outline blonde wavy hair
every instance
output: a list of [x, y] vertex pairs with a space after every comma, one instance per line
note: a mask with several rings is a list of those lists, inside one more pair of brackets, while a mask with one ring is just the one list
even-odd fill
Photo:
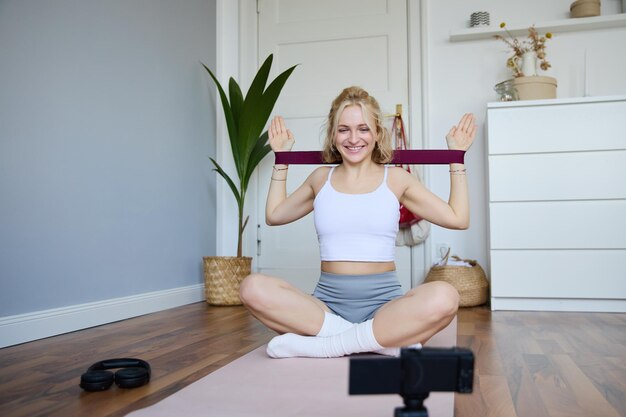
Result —
[[[346, 107], [354, 105], [358, 105], [361, 109], [363, 117], [371, 131], [375, 133], [375, 145], [372, 154], [372, 160], [377, 163], [384, 164], [391, 162], [393, 156], [393, 152], [391, 136], [388, 130], [384, 125], [384, 117], [377, 100], [373, 97], [365, 90], [360, 87], [352, 86], [345, 89], [333, 100], [326, 124], [326, 134], [322, 151], [324, 163], [342, 163], [342, 158], [334, 143], [340, 116]], [[374, 122], [374, 126], [370, 126], [370, 122]]]

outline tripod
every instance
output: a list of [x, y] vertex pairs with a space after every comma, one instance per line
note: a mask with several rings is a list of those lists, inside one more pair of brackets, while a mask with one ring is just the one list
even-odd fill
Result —
[[397, 407], [394, 413], [394, 417], [428, 417], [428, 412], [426, 408], [423, 403], [425, 399], [429, 396], [429, 392], [424, 393], [419, 393], [403, 396], [404, 403], [404, 407]]

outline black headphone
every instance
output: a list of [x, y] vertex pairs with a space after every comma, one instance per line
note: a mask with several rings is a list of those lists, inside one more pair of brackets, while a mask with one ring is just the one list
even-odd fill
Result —
[[[151, 372], [150, 365], [145, 361], [139, 359], [129, 358], [122, 358], [120, 359], [111, 359], [97, 362], [89, 367], [86, 373], [81, 375], [80, 387], [87, 391], [103, 391], [109, 389], [114, 382], [119, 388], [132, 388], [139, 387], [148, 383], [150, 379]], [[113, 374], [106, 369], [116, 369], [121, 368]]]

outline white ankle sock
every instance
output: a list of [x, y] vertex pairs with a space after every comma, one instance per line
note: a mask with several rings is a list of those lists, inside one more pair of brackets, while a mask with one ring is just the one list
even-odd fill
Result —
[[335, 335], [343, 332], [354, 326], [354, 324], [337, 315], [325, 311], [324, 321], [320, 330], [316, 336], [321, 337], [327, 337]]
[[354, 325], [341, 333], [327, 337], [320, 337], [304, 336], [288, 333], [275, 337], [268, 343], [267, 352], [270, 357], [277, 358], [300, 357], [340, 357], [354, 353], [378, 351], [384, 348], [378, 344], [375, 338], [372, 327], [373, 319], [362, 323]]
[[[374, 351], [373, 353], [376, 353], [382, 355], [388, 356], [399, 357], [400, 355], [401, 348], [397, 347], [392, 347], [388, 348], [383, 348], [379, 350]], [[420, 349], [422, 348], [422, 344], [418, 343], [413, 345], [407, 346], [407, 348]]]
[[[329, 337], [343, 332], [354, 326], [355, 324], [350, 322], [342, 317], [332, 313], [325, 312], [324, 322], [319, 332], [316, 336], [321, 337]], [[397, 347], [392, 347], [388, 348], [383, 348], [372, 352], [381, 355], [399, 357], [401, 348]], [[407, 347], [411, 348], [419, 349], [422, 347], [421, 343], [419, 343]]]
[[[316, 336], [319, 337], [329, 337], [343, 332], [354, 326], [355, 324], [350, 322], [342, 317], [332, 313], [325, 312], [324, 322], [319, 332]], [[382, 348], [373, 352], [382, 355], [400, 357], [400, 348]], [[421, 344], [419, 344], [420, 348]]]

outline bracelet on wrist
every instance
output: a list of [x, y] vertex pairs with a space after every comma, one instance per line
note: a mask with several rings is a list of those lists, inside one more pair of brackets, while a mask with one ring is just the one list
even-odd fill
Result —
[[466, 169], [460, 169], [456, 170], [451, 170], [449, 171], [450, 175], [459, 176], [465, 176], [466, 174]]
[[286, 181], [286, 179], [279, 179], [272, 177], [271, 176], [271, 180], [276, 181]]
[[273, 171], [276, 172], [278, 172], [288, 170], [288, 165], [283, 168], [278, 168], [275, 164], [273, 167]]

